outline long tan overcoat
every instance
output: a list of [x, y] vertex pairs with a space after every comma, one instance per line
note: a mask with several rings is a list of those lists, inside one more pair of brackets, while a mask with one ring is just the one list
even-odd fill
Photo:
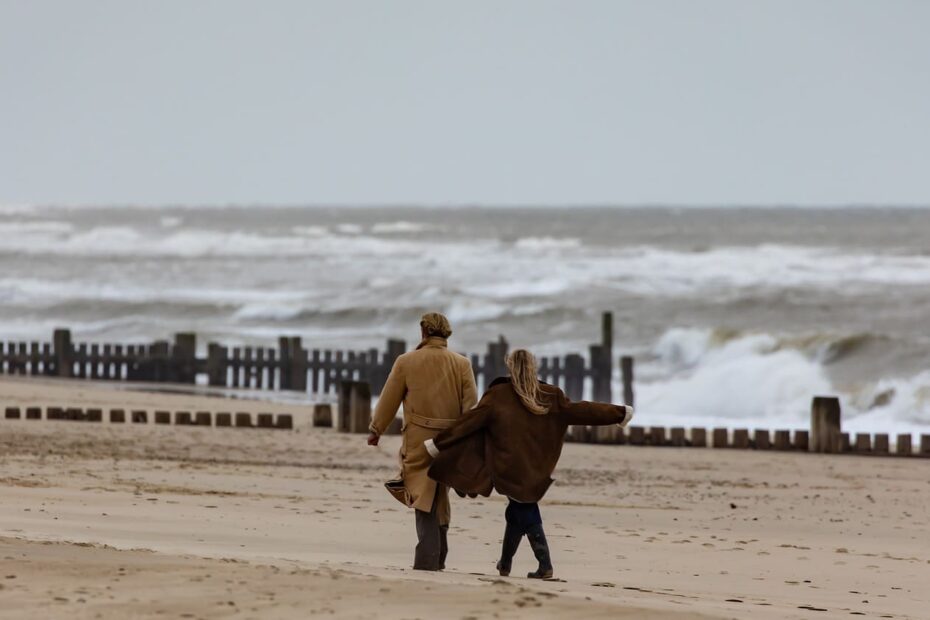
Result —
[[[376, 406], [370, 430], [381, 436], [394, 418], [400, 405], [404, 405], [404, 419], [400, 459], [405, 488], [409, 494], [411, 507], [428, 512], [432, 509], [437, 484], [426, 474], [432, 460], [424, 445], [425, 441], [433, 438], [477, 403], [477, 391], [471, 363], [463, 356], [448, 350], [446, 338], [430, 337], [420, 343], [416, 350], [403, 354], [396, 359]], [[437, 507], [440, 523], [448, 523], [450, 517], [447, 493]]]

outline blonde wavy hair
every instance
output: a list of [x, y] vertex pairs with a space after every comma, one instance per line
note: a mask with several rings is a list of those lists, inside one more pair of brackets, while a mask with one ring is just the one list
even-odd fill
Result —
[[516, 349], [507, 356], [506, 361], [507, 368], [509, 369], [512, 382], [512, 387], [524, 406], [533, 414], [542, 415], [548, 413], [549, 407], [541, 398], [540, 385], [537, 374], [537, 362], [534, 356], [528, 351], [524, 349]]

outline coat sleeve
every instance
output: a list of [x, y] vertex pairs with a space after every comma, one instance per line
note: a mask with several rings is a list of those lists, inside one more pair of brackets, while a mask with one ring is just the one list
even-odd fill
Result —
[[477, 388], [473, 370], [470, 362], [466, 360], [462, 365], [461, 373], [462, 387], [462, 394], [461, 411], [464, 413], [474, 408], [477, 402]]
[[487, 405], [480, 405], [464, 413], [453, 425], [439, 433], [435, 438], [424, 442], [429, 453], [435, 458], [439, 452], [452, 446], [483, 429], [488, 425], [493, 409]]
[[560, 411], [565, 417], [568, 424], [573, 425], [596, 425], [625, 424], [632, 419], [633, 408], [626, 405], [615, 405], [607, 403], [585, 401], [571, 402], [560, 389], [557, 396]]
[[407, 391], [404, 373], [400, 358], [394, 363], [378, 400], [369, 430], [380, 436], [395, 418], [398, 410], [403, 401]]

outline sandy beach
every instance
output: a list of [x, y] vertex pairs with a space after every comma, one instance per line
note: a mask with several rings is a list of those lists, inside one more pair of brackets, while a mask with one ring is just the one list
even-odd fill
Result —
[[[511, 579], [498, 578], [495, 570], [505, 499], [454, 500], [448, 569], [441, 573], [412, 572], [413, 516], [386, 494], [381, 483], [394, 473], [399, 437], [386, 437], [378, 448], [365, 447], [364, 438], [298, 423], [296, 430], [228, 429], [54, 421], [0, 420], [0, 618], [293, 618], [322, 615], [345, 618], [623, 617], [636, 618], [928, 618], [930, 571], [930, 460], [568, 444], [542, 507], [559, 582], [533, 582], [520, 576], [535, 568], [528, 547], [520, 548]], [[118, 391], [84, 383], [51, 383], [2, 379], [0, 397], [5, 405], [72, 404], [158, 408], [224, 406], [223, 400], [198, 396]], [[237, 400], [232, 410], [301, 413], [302, 409]]]

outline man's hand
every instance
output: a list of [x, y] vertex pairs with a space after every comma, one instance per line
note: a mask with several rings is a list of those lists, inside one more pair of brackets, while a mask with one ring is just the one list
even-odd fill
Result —
[[367, 438], [367, 444], [370, 446], [378, 446], [380, 436], [372, 431]]

